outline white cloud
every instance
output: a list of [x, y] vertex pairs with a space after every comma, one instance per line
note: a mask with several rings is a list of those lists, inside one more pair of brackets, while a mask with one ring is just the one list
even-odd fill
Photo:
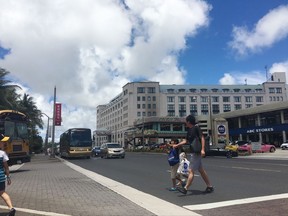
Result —
[[288, 82], [288, 59], [287, 61], [275, 63], [272, 65], [268, 72], [269, 72], [270, 75], [274, 73], [275, 72], [285, 72], [286, 74], [286, 82]]
[[249, 72], [233, 72], [225, 73], [223, 77], [219, 80], [219, 84], [224, 85], [230, 85], [245, 84], [252, 85], [261, 84], [266, 81], [266, 77], [264, 73], [262, 72], [256, 71], [253, 71]]
[[178, 53], [186, 48], [186, 39], [196, 35], [199, 28], [207, 26], [209, 22], [208, 15], [211, 8], [205, 1], [199, 0], [142, 0], [137, 1], [127, 0], [123, 6], [122, 1], [110, 0], [82, 0], [54, 0], [44, 1], [30, 0], [12, 1], [0, 0], [0, 46], [11, 49], [11, 54], [0, 60], [1, 66], [10, 71], [14, 81], [24, 84], [27, 89], [27, 93], [35, 98], [38, 107], [48, 115], [52, 115], [52, 103], [54, 85], [57, 87], [57, 100], [65, 105], [63, 109], [63, 126], [55, 130], [65, 130], [70, 127], [86, 126], [94, 130], [96, 126], [96, 106], [106, 103], [120, 92], [126, 83], [140, 78], [167, 83], [181, 84], [185, 82], [186, 71], [178, 67]]
[[263, 49], [271, 46], [277, 42], [287, 37], [288, 37], [288, 5], [282, 5], [270, 11], [262, 18], [257, 22], [255, 26], [251, 31], [245, 26], [235, 26], [233, 29], [233, 35], [232, 33], [233, 40], [228, 45], [234, 50], [240, 55], [245, 55], [251, 52], [252, 53], [257, 52]]

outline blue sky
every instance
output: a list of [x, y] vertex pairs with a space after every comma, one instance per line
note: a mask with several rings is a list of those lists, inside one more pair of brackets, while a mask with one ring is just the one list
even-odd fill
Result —
[[266, 80], [265, 65], [269, 74], [278, 71], [288, 72], [288, 0], [206, 0], [126, 0], [124, 6], [121, 0], [62, 0], [34, 1], [28, 0], [14, 1], [0, 0], [0, 66], [11, 72], [9, 79], [23, 88], [18, 93], [27, 93], [34, 98], [38, 107], [47, 115], [52, 116], [53, 90], [57, 86], [57, 101], [63, 103], [63, 126], [56, 128], [56, 135], [71, 127], [90, 127], [93, 131], [96, 126], [96, 116], [95, 109], [98, 105], [107, 103], [122, 91], [122, 87], [127, 83], [137, 80], [145, 80], [158, 81], [162, 84], [214, 84], [244, 84], [246, 79], [248, 84], [260, 84]]
[[[217, 1], [207, 1], [213, 5], [213, 8], [210, 13], [210, 23], [209, 27], [202, 29], [196, 37], [190, 38], [188, 40], [188, 48], [181, 54], [179, 63], [184, 66], [187, 71], [197, 70], [200, 76], [196, 78], [187, 76], [187, 82], [193, 84], [219, 84], [219, 79], [225, 73], [237, 72], [248, 73], [251, 71], [258, 71], [266, 75], [265, 67], [266, 65], [269, 70], [275, 62], [283, 62], [288, 60], [288, 37], [274, 44], [270, 47], [264, 48], [257, 53], [249, 54], [245, 56], [238, 56], [228, 47], [227, 43], [232, 40], [232, 32], [233, 26], [246, 26], [249, 30], [253, 29], [257, 22], [271, 10], [276, 8], [281, 5], [287, 5], [288, 1], [278, 0], [263, 0], [259, 1], [255, 0], [227, 1]], [[205, 73], [205, 78], [200, 75]]]

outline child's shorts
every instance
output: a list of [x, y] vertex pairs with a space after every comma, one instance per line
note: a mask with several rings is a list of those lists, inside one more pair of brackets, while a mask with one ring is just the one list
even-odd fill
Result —
[[173, 166], [171, 166], [171, 179], [175, 179], [177, 174], [178, 166], [179, 168], [179, 163]]

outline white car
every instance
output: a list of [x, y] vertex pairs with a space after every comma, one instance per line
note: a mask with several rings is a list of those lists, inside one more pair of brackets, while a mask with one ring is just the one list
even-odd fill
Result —
[[283, 150], [288, 149], [288, 143], [285, 143], [281, 144], [280, 148]]

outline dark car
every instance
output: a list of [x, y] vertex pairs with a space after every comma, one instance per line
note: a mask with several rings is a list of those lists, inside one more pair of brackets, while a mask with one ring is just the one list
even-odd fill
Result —
[[206, 150], [205, 152], [205, 156], [224, 156], [228, 158], [237, 157], [238, 157], [238, 153], [237, 151], [233, 151], [221, 148], [214, 148], [210, 147], [212, 148]]
[[94, 157], [100, 156], [100, 146], [97, 146], [93, 147], [93, 148], [91, 152], [91, 156]]

